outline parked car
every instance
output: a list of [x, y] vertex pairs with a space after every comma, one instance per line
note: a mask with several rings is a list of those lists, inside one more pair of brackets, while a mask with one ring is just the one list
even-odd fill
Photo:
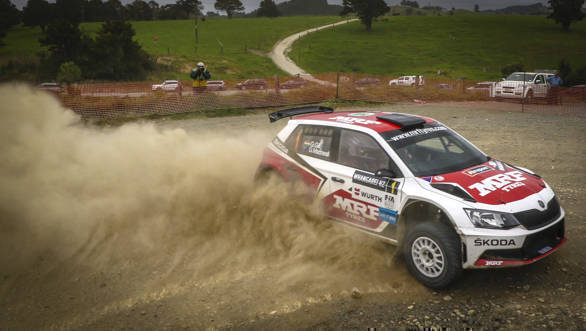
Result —
[[444, 83], [439, 83], [441, 84], [437, 84], [436, 87], [440, 89], [452, 89], [455, 87], [452, 85]]
[[39, 89], [49, 91], [54, 93], [59, 94], [65, 93], [65, 89], [58, 83], [54, 82], [46, 82], [45, 83], [41, 83], [38, 87]]
[[255, 90], [262, 89], [260, 90], [265, 89], [267, 84], [265, 80], [263, 79], [249, 79], [245, 81], [237, 84], [236, 87], [242, 90], [253, 89], [257, 89]]
[[380, 80], [378, 78], [370, 77], [366, 77], [368, 78], [363, 78], [355, 81], [354, 83], [359, 87], [363, 87], [373, 85], [378, 85], [380, 84]]
[[225, 81], [221, 80], [210, 80], [208, 81], [207, 82], [207, 89], [216, 90], [224, 90], [226, 89], [226, 85]]
[[548, 98], [550, 87], [547, 79], [554, 75], [550, 73], [546, 73], [514, 72], [502, 81], [495, 84], [495, 97], [500, 98], [506, 98], [525, 99], [529, 102], [534, 98]]
[[302, 88], [306, 86], [308, 82], [303, 79], [293, 79], [280, 84], [280, 88], [283, 89], [291, 89]]
[[274, 176], [285, 181], [300, 181], [306, 184], [330, 219], [400, 247], [398, 251], [403, 254], [408, 269], [417, 280], [431, 288], [445, 288], [462, 274], [463, 269], [494, 268], [522, 266], [538, 261], [559, 249], [566, 240], [564, 231], [565, 215], [553, 190], [542, 178], [530, 170], [491, 158], [467, 140], [440, 122], [422, 116], [384, 112], [336, 112], [326, 107], [301, 107], [274, 112], [269, 115], [270, 122], [294, 116], [266, 148], [256, 177]]
[[494, 97], [494, 90], [496, 82], [486, 81], [482, 82], [478, 82], [472, 86], [465, 88], [469, 92], [480, 92], [485, 93], [490, 97]]
[[415, 85], [421, 86], [425, 85], [424, 77], [422, 76], [402, 76], [395, 79], [389, 81], [389, 86], [417, 86]]
[[152, 87], [152, 91], [175, 91], [179, 88], [182, 83], [176, 80], [165, 80], [163, 83], [159, 84], [153, 84]]

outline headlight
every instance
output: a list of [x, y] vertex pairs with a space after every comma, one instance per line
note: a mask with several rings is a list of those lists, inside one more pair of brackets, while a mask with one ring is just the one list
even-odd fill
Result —
[[519, 225], [519, 223], [515, 217], [511, 214], [485, 210], [471, 209], [464, 209], [469, 218], [473, 224], [477, 227], [483, 228], [500, 229], [504, 229], [514, 227]]

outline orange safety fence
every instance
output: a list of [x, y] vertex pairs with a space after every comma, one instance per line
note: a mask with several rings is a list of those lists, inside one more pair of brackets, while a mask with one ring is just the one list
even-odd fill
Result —
[[299, 76], [292, 76], [245, 80], [228, 80], [203, 88], [192, 88], [192, 81], [183, 81], [178, 84], [156, 89], [158, 82], [139, 82], [75, 84], [56, 92], [65, 105], [86, 118], [137, 117], [156, 114], [162, 115], [223, 109], [292, 106], [301, 104], [318, 103], [333, 99], [395, 103], [416, 103], [480, 101], [489, 102], [491, 108], [512, 111], [522, 111], [552, 114], [566, 114], [586, 117], [586, 88], [562, 88], [541, 98], [535, 97], [530, 100], [519, 98], [497, 98], [492, 87], [474, 81], [428, 78], [406, 81], [397, 81], [397, 77], [346, 73], [328, 73]]

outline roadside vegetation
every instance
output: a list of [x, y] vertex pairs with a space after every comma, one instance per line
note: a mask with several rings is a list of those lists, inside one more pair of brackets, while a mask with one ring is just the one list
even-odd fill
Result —
[[[190, 71], [198, 61], [203, 61], [210, 70], [214, 79], [269, 77], [276, 74], [283, 74], [266, 55], [277, 41], [291, 34], [317, 26], [333, 23], [342, 20], [337, 16], [298, 16], [294, 17], [264, 18], [234, 18], [230, 20], [222, 18], [212, 18], [198, 24], [198, 35], [199, 43], [195, 43], [194, 20], [142, 21], [130, 21], [136, 34], [134, 38], [147, 53], [155, 57], [155, 69], [146, 77], [151, 80], [174, 79], [188, 79]], [[37, 41], [44, 36], [39, 27], [13, 27], [4, 39], [6, 46], [0, 48], [0, 65], [7, 65], [11, 60], [15, 71], [30, 69], [28, 73], [13, 73], [19, 77], [34, 81], [38, 79], [33, 72], [38, 65], [39, 53], [47, 50]], [[91, 37], [95, 37], [102, 24], [98, 22], [80, 24], [80, 29]], [[3, 75], [5, 79], [9, 79], [8, 75]]]
[[514, 63], [521, 63], [527, 70], [542, 69], [556, 69], [563, 58], [574, 68], [586, 67], [586, 21], [575, 22], [569, 32], [564, 32], [554, 21], [541, 16], [469, 15], [465, 16], [386, 16], [374, 23], [371, 33], [364, 31], [364, 27], [357, 22], [311, 34], [296, 42], [289, 56], [308, 72], [333, 72], [337, 71], [395, 75], [416, 74], [449, 78], [462, 78], [478, 80], [501, 78], [501, 68]]

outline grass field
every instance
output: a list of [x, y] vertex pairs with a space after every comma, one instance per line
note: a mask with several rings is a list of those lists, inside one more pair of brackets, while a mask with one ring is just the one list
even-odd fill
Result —
[[422, 74], [434, 77], [440, 69], [443, 76], [451, 78], [484, 79], [497, 79], [501, 77], [500, 68], [513, 63], [524, 63], [526, 70], [541, 69], [555, 69], [561, 59], [566, 58], [574, 69], [586, 66], [586, 20], [573, 24], [569, 33], [565, 33], [553, 21], [541, 16], [470, 15], [466, 16], [409, 16], [395, 16], [374, 24], [372, 32], [367, 33], [362, 24], [354, 23], [312, 34], [296, 42], [289, 56], [308, 72], [332, 72], [339, 71], [378, 74]]
[[[166, 21], [146, 21], [132, 22], [136, 35], [136, 39], [146, 51], [159, 57], [158, 63], [169, 65], [153, 74], [153, 79], [187, 78], [188, 71], [199, 61], [205, 61], [214, 77], [220, 79], [233, 78], [268, 77], [281, 72], [267, 57], [258, 55], [267, 53], [278, 40], [286, 36], [309, 28], [339, 21], [341, 17], [307, 16], [285, 17], [272, 19], [264, 18], [247, 19], [241, 18], [229, 19], [208, 19], [204, 22], [199, 21], [199, 43], [195, 45], [194, 20]], [[40, 28], [19, 27], [11, 30], [5, 39], [6, 45], [0, 49], [0, 57], [6, 58], [19, 57], [34, 57], [42, 49], [37, 40], [42, 36]], [[99, 30], [101, 23], [83, 23], [80, 28], [91, 35]], [[158, 36], [158, 42], [154, 42], [154, 36]]]

